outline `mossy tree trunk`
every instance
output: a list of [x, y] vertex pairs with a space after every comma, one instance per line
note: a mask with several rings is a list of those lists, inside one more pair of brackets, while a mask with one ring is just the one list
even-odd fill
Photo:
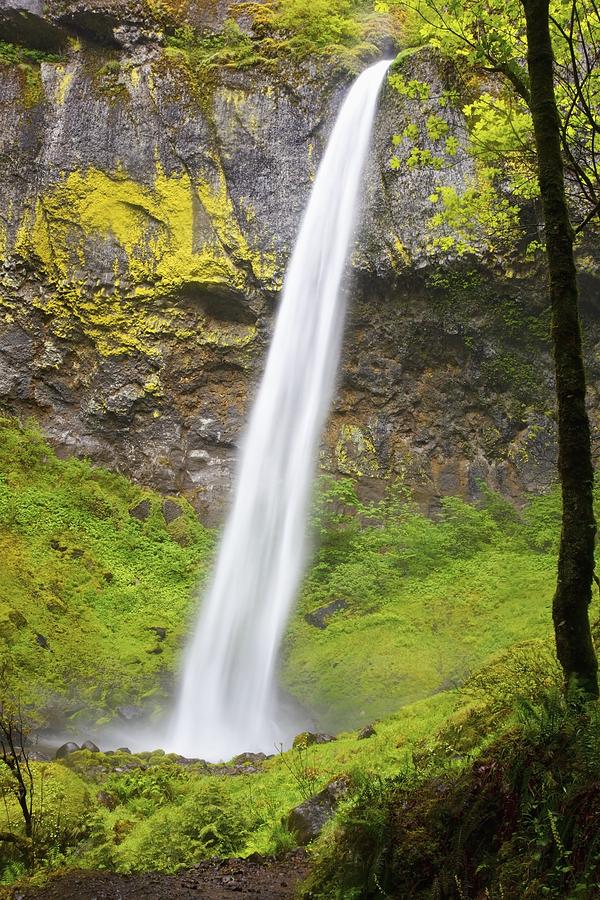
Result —
[[573, 247], [573, 234], [565, 194], [564, 174], [560, 142], [560, 123], [554, 89], [553, 54], [549, 26], [549, 0], [522, 0], [527, 24], [528, 61], [531, 95], [530, 101], [537, 149], [538, 173], [544, 215], [552, 313], [552, 336], [555, 362], [558, 411], [559, 474], [561, 483], [563, 507], [557, 585], [553, 603], [553, 615], [557, 654], [563, 669], [567, 688], [576, 687], [592, 697], [598, 697], [597, 661], [591, 635], [589, 616], [594, 570], [594, 547], [596, 527], [593, 510], [593, 472], [589, 423], [585, 405], [585, 378], [578, 307], [578, 292]]

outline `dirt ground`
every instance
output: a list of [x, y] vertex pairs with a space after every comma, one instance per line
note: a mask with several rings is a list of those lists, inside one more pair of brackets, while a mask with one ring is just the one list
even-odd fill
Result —
[[75, 872], [54, 878], [42, 889], [15, 889], [9, 894], [10, 900], [193, 900], [229, 900], [233, 898], [261, 898], [265, 900], [292, 900], [297, 887], [309, 870], [306, 851], [298, 850], [285, 856], [273, 859], [254, 857], [248, 859], [218, 860], [204, 861], [192, 869], [174, 876], [154, 874], [132, 875], [128, 876], [102, 872]]

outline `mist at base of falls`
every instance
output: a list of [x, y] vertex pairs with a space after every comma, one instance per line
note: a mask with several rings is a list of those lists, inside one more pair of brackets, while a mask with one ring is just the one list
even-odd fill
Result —
[[295, 733], [305, 726], [292, 704], [287, 712], [277, 686], [277, 668], [281, 643], [307, 560], [306, 523], [319, 444], [334, 393], [346, 307], [344, 281], [360, 204], [362, 176], [368, 153], [379, 93], [390, 64], [383, 60], [359, 75], [344, 101], [318, 172], [284, 282], [283, 294], [265, 370], [241, 447], [233, 500], [210, 585], [202, 603], [193, 638], [186, 651], [176, 709], [160, 745], [184, 755], [218, 761], [245, 751], [273, 753], [276, 747], [288, 744]]

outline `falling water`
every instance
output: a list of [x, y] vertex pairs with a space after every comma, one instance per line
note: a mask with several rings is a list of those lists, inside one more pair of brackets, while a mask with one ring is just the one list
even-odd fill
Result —
[[275, 743], [289, 739], [278, 709], [276, 667], [281, 641], [303, 571], [306, 553], [306, 520], [319, 442], [334, 392], [346, 303], [343, 284], [361, 192], [361, 179], [368, 152], [379, 92], [390, 62], [381, 62], [367, 69], [354, 83], [340, 111], [316, 179], [285, 280], [283, 295], [266, 367], [241, 450], [233, 505], [227, 522], [211, 585], [203, 602], [194, 637], [186, 655], [181, 689], [169, 744], [179, 752], [216, 761], [246, 750], [273, 752]]

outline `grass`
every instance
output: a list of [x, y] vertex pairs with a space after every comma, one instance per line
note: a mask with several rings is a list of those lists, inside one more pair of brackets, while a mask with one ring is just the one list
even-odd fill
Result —
[[[536, 667], [556, 681], [548, 641], [560, 506], [557, 492], [533, 500], [521, 515], [498, 496], [485, 493], [477, 508], [449, 497], [436, 522], [419, 515], [401, 485], [378, 505], [361, 505], [350, 480], [324, 483], [312, 522], [317, 550], [286, 640], [283, 674], [288, 690], [317, 714], [319, 727], [342, 732], [335, 742], [273, 755], [256, 774], [231, 777], [198, 766], [184, 767], [160, 751], [135, 756], [77, 753], [64, 762], [35, 765], [38, 797], [43, 779], [61, 796], [59, 819], [54, 804], [40, 809], [40, 873], [62, 865], [103, 867], [125, 872], [152, 869], [176, 871], [204, 855], [278, 851], [294, 843], [284, 823], [288, 811], [334, 777], [348, 776], [353, 789], [434, 763], [444, 768], [464, 768], [505, 726], [518, 695]], [[44, 725], [65, 717], [81, 731], [87, 718], [99, 723], [111, 719], [118, 704], [145, 702], [157, 712], [164, 707], [195, 602], [196, 584], [204, 578], [214, 552], [215, 535], [201, 526], [184, 498], [178, 498], [181, 515], [167, 525], [160, 496], [81, 460], [58, 460], [34, 427], [0, 419], [0, 541], [4, 563], [0, 577], [1, 651], [14, 676], [26, 707]], [[26, 873], [15, 847], [4, 847], [0, 860], [6, 883]], [[306, 622], [305, 616], [338, 599], [346, 601], [321, 630]], [[17, 809], [6, 778], [0, 778], [7, 827], [18, 827]], [[352, 729], [375, 720], [376, 735], [361, 741]], [[145, 519], [132, 515], [146, 501]], [[162, 642], [153, 628], [166, 628]]]

